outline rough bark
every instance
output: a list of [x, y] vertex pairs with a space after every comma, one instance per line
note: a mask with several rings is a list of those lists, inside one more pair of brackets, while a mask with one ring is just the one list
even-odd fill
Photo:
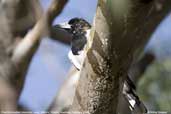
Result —
[[127, 73], [129, 67], [134, 59], [136, 59], [142, 49], [159, 23], [166, 15], [171, 8], [171, 1], [169, 0], [162, 1], [160, 0], [124, 0], [99, 0], [98, 3], [97, 10], [91, 35], [92, 39], [87, 42], [91, 45], [87, 49], [87, 56], [82, 69], [80, 79], [77, 87], [73, 104], [70, 110], [73, 111], [89, 112], [91, 114], [113, 114], [117, 113], [118, 97], [120, 93], [120, 88], [122, 88], [122, 83]]

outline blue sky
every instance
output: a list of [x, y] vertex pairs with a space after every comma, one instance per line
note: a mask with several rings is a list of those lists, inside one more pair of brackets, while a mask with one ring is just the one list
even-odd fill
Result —
[[[55, 21], [55, 23], [58, 23], [67, 21], [72, 18], [75, 17], [81, 17], [89, 21], [90, 22], [92, 22], [93, 18], [96, 8], [97, 0], [69, 0], [69, 1], [65, 8], [63, 12]], [[46, 11], [46, 9], [47, 9], [49, 5], [51, 0], [41, 0], [42, 5]]]
[[[44, 38], [38, 50], [33, 59], [27, 74], [26, 82], [19, 102], [24, 105], [35, 111], [42, 111], [46, 109], [52, 101], [60, 87], [60, 86], [65, 79], [66, 77], [67, 72], [69, 69], [71, 64], [70, 63], [67, 57], [67, 54], [69, 50], [69, 46], [67, 46], [59, 42], [54, 42], [54, 41], [47, 38]], [[81, 17], [89, 21], [90, 22], [92, 22], [96, 8], [96, 6], [97, 0], [70, 0], [70, 1], [65, 8], [62, 14], [56, 19], [54, 23], [58, 23], [67, 21], [72, 18], [75, 17]], [[163, 50], [164, 49], [161, 44], [170, 43], [171, 35], [171, 31], [170, 33], [171, 27], [171, 16], [168, 16], [166, 20], [162, 23], [161, 22], [160, 26], [152, 36], [152, 38], [149, 44], [147, 49], [151, 49], [151, 48]], [[41, 0], [43, 8], [46, 10], [51, 0]], [[169, 49], [168, 46], [169, 44], [166, 45], [167, 49]], [[171, 51], [167, 52], [171, 55]], [[158, 50], [155, 50], [157, 53], [158, 54]]]
[[163, 58], [164, 56], [164, 58], [168, 56], [170, 57], [171, 55], [171, 48], [170, 50], [171, 42], [171, 12], [159, 25], [158, 27], [152, 36], [151, 39], [146, 48], [148, 50], [152, 50], [156, 53], [154, 54], [159, 58]]

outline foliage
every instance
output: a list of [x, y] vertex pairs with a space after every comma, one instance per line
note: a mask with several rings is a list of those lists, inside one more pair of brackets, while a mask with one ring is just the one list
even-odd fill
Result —
[[170, 58], [166, 58], [168, 59], [159, 60], [161, 61], [156, 61], [150, 66], [149, 67], [143, 76], [138, 85], [138, 92], [140, 96], [140, 97], [145, 103], [149, 110], [150, 111], [167, 111], [167, 112], [171, 111], [171, 88], [170, 90], [171, 84], [171, 62]]

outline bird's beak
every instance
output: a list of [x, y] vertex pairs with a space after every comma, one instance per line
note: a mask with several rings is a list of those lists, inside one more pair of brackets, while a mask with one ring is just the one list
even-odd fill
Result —
[[71, 25], [70, 25], [66, 22], [67, 23], [62, 23], [57, 25], [58, 27], [66, 30], [70, 30], [71, 29]]

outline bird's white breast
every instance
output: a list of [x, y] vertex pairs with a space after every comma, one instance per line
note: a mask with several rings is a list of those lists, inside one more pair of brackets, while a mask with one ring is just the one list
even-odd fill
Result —
[[79, 51], [79, 55], [73, 55], [72, 51], [71, 50], [68, 54], [68, 56], [70, 60], [77, 69], [80, 70], [81, 69], [85, 59], [87, 51], [87, 48], [89, 48], [89, 43], [88, 43], [90, 39], [88, 38], [90, 38], [90, 34], [91, 30], [89, 28], [87, 31], [86, 29], [86, 34], [85, 35], [87, 40], [87, 44], [85, 45], [83, 50]]

